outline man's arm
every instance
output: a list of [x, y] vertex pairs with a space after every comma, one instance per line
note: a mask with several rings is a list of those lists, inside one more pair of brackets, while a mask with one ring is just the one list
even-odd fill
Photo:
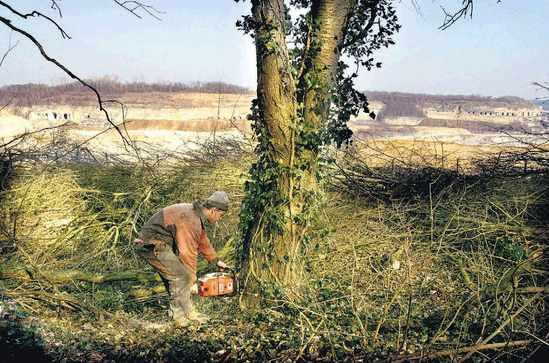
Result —
[[199, 252], [207, 259], [209, 263], [215, 263], [218, 267], [222, 269], [226, 269], [231, 268], [227, 264], [222, 261], [218, 259], [217, 254], [205, 232], [204, 231], [201, 240], [200, 238], [199, 247]]
[[210, 241], [205, 231], [203, 230], [200, 237], [198, 245], [198, 251], [205, 257], [208, 262], [213, 263], [217, 263], [218, 259], [217, 254]]

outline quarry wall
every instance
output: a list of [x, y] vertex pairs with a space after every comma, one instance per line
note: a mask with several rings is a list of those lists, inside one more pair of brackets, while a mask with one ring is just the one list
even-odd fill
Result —
[[432, 107], [424, 108], [424, 112], [427, 118], [447, 120], [462, 120], [487, 122], [501, 124], [509, 124], [515, 122], [533, 123], [538, 122], [542, 116], [542, 111], [541, 107], [533, 105], [530, 107], [510, 108], [502, 107], [483, 107], [467, 108], [458, 106], [452, 109], [444, 109]]

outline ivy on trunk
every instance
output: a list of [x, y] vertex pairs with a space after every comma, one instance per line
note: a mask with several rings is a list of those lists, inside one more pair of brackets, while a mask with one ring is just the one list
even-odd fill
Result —
[[257, 159], [250, 169], [250, 177], [245, 186], [246, 195], [242, 204], [241, 215], [242, 244], [238, 253], [246, 301], [256, 303], [261, 298], [280, 298], [299, 299], [305, 293], [307, 285], [305, 259], [308, 242], [313, 238], [310, 229], [322, 199], [322, 178], [323, 150], [333, 144], [339, 147], [350, 140], [352, 133], [347, 126], [350, 117], [363, 111], [375, 117], [369, 110], [366, 97], [353, 86], [360, 68], [381, 67], [372, 56], [375, 50], [393, 44], [391, 37], [399, 28], [397, 16], [389, 0], [251, 0], [251, 13], [236, 24], [252, 36], [255, 42], [257, 62], [257, 97], [253, 102], [250, 118], [257, 141], [256, 151]]

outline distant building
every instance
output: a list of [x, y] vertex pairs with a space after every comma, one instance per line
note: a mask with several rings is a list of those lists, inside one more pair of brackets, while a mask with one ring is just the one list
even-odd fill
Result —
[[490, 122], [505, 124], [516, 122], [528, 123], [538, 123], [542, 117], [543, 109], [536, 105], [510, 108], [506, 107], [492, 107], [477, 105], [444, 105], [425, 108], [424, 113], [428, 118], [437, 119], [451, 119], [456, 120]]
[[68, 111], [64, 109], [51, 109], [47, 110], [41, 109], [43, 110], [32, 110], [27, 113], [27, 118], [32, 121], [47, 121], [56, 123], [73, 122], [84, 127], [103, 127], [108, 126], [108, 122], [105, 120], [105, 116], [101, 113], [95, 112], [82, 112], [82, 110], [74, 110]]
[[28, 119], [31, 120], [58, 121], [73, 121], [73, 116], [71, 112], [48, 111], [43, 110], [41, 111], [33, 111], [29, 112]]

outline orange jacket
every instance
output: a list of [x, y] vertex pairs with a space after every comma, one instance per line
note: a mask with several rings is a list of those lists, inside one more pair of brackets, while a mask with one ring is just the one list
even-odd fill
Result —
[[180, 261], [195, 273], [197, 268], [197, 257], [200, 252], [211, 264], [217, 260], [217, 255], [215, 250], [211, 244], [204, 228], [204, 224], [206, 219], [202, 211], [202, 207], [197, 201], [192, 204], [188, 203], [175, 204], [164, 208], [153, 215], [143, 227], [140, 233], [140, 238], [147, 243], [156, 240], [160, 240], [166, 242], [170, 245], [175, 241]]

